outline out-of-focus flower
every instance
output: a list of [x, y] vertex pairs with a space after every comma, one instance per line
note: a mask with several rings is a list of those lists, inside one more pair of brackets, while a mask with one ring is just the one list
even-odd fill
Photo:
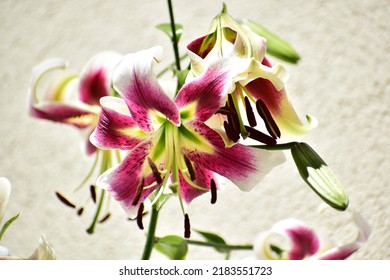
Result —
[[301, 221], [294, 219], [288, 219], [280, 221], [273, 226], [270, 230], [260, 233], [255, 242], [254, 247], [255, 259], [269, 259], [273, 260], [282, 259], [296, 260], [307, 259], [336, 260], [342, 260], [347, 258], [357, 251], [361, 246], [369, 237], [371, 230], [369, 226], [363, 218], [357, 213], [351, 211], [352, 219], [358, 230], [356, 239], [350, 243], [341, 245], [329, 240], [321, 240], [313, 230]]
[[225, 109], [218, 112], [227, 116], [222, 120], [227, 135], [223, 135], [226, 143], [230, 145], [238, 141], [240, 135], [244, 138], [249, 137], [261, 142], [268, 144], [275, 142], [259, 130], [264, 129], [258, 123], [253, 108], [258, 112], [258, 119], [262, 119], [271, 138], [276, 139], [282, 137], [287, 140], [303, 136], [313, 127], [318, 124], [313, 117], [307, 116], [307, 121], [302, 121], [295, 111], [287, 95], [285, 84], [288, 76], [284, 67], [280, 64], [272, 65], [265, 56], [266, 46], [266, 40], [250, 30], [244, 27], [227, 13], [225, 7], [222, 12], [214, 18], [209, 30], [209, 34], [193, 41], [187, 46], [191, 63], [191, 74], [196, 76], [204, 72], [208, 64], [217, 59], [224, 57], [237, 57], [241, 59], [241, 63], [248, 64], [244, 72], [238, 74], [234, 79], [236, 83], [234, 90], [228, 94], [232, 96], [227, 102]]
[[[5, 212], [7, 206], [11, 191], [12, 186], [8, 179], [0, 176], [0, 242], [3, 235], [12, 222], [15, 220], [17, 216], [9, 220], [1, 227], [1, 222]], [[26, 259], [33, 260], [51, 260], [56, 259], [55, 253], [53, 248], [51, 244], [46, 240], [44, 236], [41, 236], [38, 246], [31, 256]], [[11, 256], [7, 247], [0, 245], [0, 260], [10, 260], [25, 259], [20, 257], [15, 256]]]
[[[213, 173], [217, 173], [229, 179], [243, 190], [249, 190], [254, 186], [276, 165], [285, 159], [281, 153], [267, 152], [237, 144], [230, 148], [226, 148], [220, 135], [204, 124], [220, 107], [229, 84], [229, 77], [237, 67], [230, 61], [222, 61], [210, 66], [204, 74], [185, 84], [173, 101], [162, 89], [152, 71], [152, 63], [159, 60], [161, 48], [157, 47], [127, 55], [117, 67], [113, 75], [113, 85], [123, 99], [112, 97], [101, 98], [102, 111], [97, 128], [91, 136], [91, 142], [101, 149], [115, 149], [128, 150], [129, 154], [120, 165], [109, 170], [98, 178], [97, 185], [110, 191], [129, 214], [135, 214], [135, 210], [141, 207], [144, 200], [155, 190], [162, 186], [162, 192], [168, 184], [178, 195], [180, 200], [189, 203], [196, 197], [210, 190], [218, 187]], [[171, 184], [167, 183], [170, 178]]]
[[87, 154], [95, 153], [96, 149], [89, 141], [89, 136], [95, 127], [101, 110], [99, 101], [101, 97], [115, 94], [112, 88], [111, 77], [113, 69], [122, 57], [120, 54], [113, 52], [104, 52], [96, 55], [87, 62], [80, 76], [67, 68], [68, 64], [65, 60], [58, 58], [49, 59], [36, 66], [33, 70], [31, 84], [29, 89], [30, 103], [30, 114], [37, 118], [49, 120], [61, 123], [69, 124], [85, 131], [87, 135], [86, 150]]

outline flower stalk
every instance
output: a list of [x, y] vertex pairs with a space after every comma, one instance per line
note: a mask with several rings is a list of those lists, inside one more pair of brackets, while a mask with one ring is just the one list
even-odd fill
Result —
[[152, 206], [152, 210], [151, 215], [147, 237], [142, 256], [142, 260], [149, 260], [155, 243], [155, 234], [157, 225], [158, 215], [159, 213], [157, 208]]
[[172, 31], [172, 43], [174, 51], [176, 68], [177, 71], [181, 71], [180, 58], [178, 46], [178, 42], [177, 37], [175, 25], [174, 15], [173, 11], [172, 2], [171, 0], [168, 0], [168, 4], [170, 20], [170, 23]]

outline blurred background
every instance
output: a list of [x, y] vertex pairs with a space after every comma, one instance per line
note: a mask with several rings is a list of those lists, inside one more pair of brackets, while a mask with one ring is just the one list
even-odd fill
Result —
[[[173, 61], [173, 52], [168, 38], [154, 26], [170, 21], [166, 1], [137, 1], [131, 0], [101, 1], [1, 0], [0, 5], [0, 121], [0, 176], [9, 178], [13, 188], [5, 220], [20, 212], [20, 218], [9, 228], [1, 242], [8, 247], [13, 255], [27, 257], [35, 248], [42, 233], [52, 243], [59, 259], [138, 259], [141, 255], [146, 234], [130, 221], [115, 201], [111, 203], [112, 216], [105, 224], [99, 224], [93, 236], [86, 233], [94, 211], [94, 207], [86, 207], [84, 215], [78, 218], [75, 211], [63, 205], [55, 196], [55, 191], [59, 191], [72, 199], [72, 190], [79, 184], [90, 169], [94, 159], [84, 156], [80, 147], [81, 139], [79, 132], [72, 127], [31, 118], [28, 114], [28, 101], [27, 92], [33, 67], [45, 59], [52, 57], [62, 57], [70, 61], [70, 68], [80, 71], [89, 58], [102, 50], [113, 50], [125, 54], [158, 45], [163, 45], [167, 63]], [[247, 18], [263, 25], [292, 44], [302, 57], [297, 65], [285, 64], [290, 76], [287, 86], [290, 98], [299, 113], [316, 115], [320, 125], [304, 139], [322, 156], [344, 185], [350, 197], [350, 207], [361, 214], [372, 227], [372, 236], [351, 259], [390, 259], [390, 175], [390, 151], [388, 141], [390, 134], [390, 64], [390, 6], [387, 0], [272, 1], [268, 0], [255, 1], [225, 0], [230, 14], [237, 19]], [[217, 232], [230, 244], [251, 244], [259, 232], [269, 229], [278, 220], [286, 218], [300, 218], [322, 236], [345, 242], [353, 241], [357, 229], [348, 224], [348, 214], [331, 209], [322, 215], [317, 211], [321, 201], [300, 178], [290, 154], [286, 152], [287, 162], [274, 170], [252, 192], [244, 193], [232, 186], [220, 191], [217, 204], [209, 204], [209, 196], [200, 197], [191, 204], [189, 212], [193, 229]], [[210, 20], [222, 10], [222, 1], [193, 0], [173, 0], [176, 22], [185, 25], [179, 48], [182, 54], [190, 41], [207, 33]], [[172, 198], [160, 213], [157, 235], [183, 234], [183, 218], [178, 201]], [[219, 259], [225, 257], [209, 248], [190, 246], [188, 259]], [[236, 251], [231, 256], [237, 259], [250, 257], [251, 251]], [[90, 191], [86, 188], [78, 195], [80, 204]], [[160, 253], [153, 252], [152, 259], [165, 259]], [[148, 217], [143, 221], [147, 227]], [[194, 239], [201, 239], [194, 233]]]

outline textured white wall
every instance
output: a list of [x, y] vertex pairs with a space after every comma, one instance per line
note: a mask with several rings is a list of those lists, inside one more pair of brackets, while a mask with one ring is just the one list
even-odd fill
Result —
[[[1, 0], [0, 5], [0, 103], [0, 176], [7, 176], [14, 186], [6, 218], [20, 212], [21, 216], [11, 227], [2, 240], [15, 255], [27, 256], [35, 247], [42, 232], [54, 245], [59, 259], [135, 259], [140, 257], [145, 236], [133, 222], [127, 222], [124, 214], [116, 203], [112, 203], [113, 218], [98, 228], [96, 234], [90, 236], [84, 233], [89, 224], [92, 208], [88, 209], [83, 218], [78, 218], [75, 213], [58, 202], [53, 192], [70, 193], [88, 171], [93, 160], [82, 157], [79, 147], [79, 133], [72, 128], [30, 118], [27, 113], [27, 91], [32, 67], [48, 57], [59, 56], [68, 59], [74, 69], [80, 69], [91, 56], [102, 50], [114, 50], [124, 53], [137, 51], [157, 44], [164, 46], [167, 61], [172, 60], [172, 50], [166, 36], [155, 29], [155, 25], [169, 20], [165, 1], [92, 1], [52, 1], [48, 0], [28, 1]], [[298, 65], [286, 65], [290, 75], [288, 85], [289, 93], [298, 111], [315, 115], [321, 124], [305, 140], [321, 154], [343, 183], [350, 197], [350, 206], [363, 215], [374, 229], [371, 238], [352, 258], [357, 259], [390, 259], [389, 160], [390, 113], [389, 71], [390, 51], [389, 2], [385, 0], [275, 1], [266, 0], [256, 1], [226, 0], [229, 12], [236, 18], [248, 18], [263, 24], [293, 44], [303, 58]], [[353, 238], [353, 229], [345, 225], [345, 215], [332, 210], [325, 218], [316, 212], [320, 200], [301, 180], [289, 155], [287, 163], [276, 169], [257, 187], [250, 193], [242, 193], [233, 187], [221, 192], [216, 205], [210, 205], [206, 196], [194, 201], [190, 208], [191, 221], [194, 228], [219, 232], [230, 243], [250, 243], [259, 231], [265, 230], [280, 219], [290, 217], [302, 219], [319, 231], [346, 241]], [[176, 21], [185, 25], [181, 49], [192, 39], [205, 33], [212, 18], [221, 10], [222, 1], [193, 0], [175, 0]], [[173, 198], [160, 215], [158, 234], [182, 234], [182, 218], [178, 202]], [[190, 259], [213, 259], [223, 257], [207, 248], [190, 247]], [[232, 257], [243, 259], [249, 252], [237, 252]], [[152, 258], [164, 258], [154, 252]]]

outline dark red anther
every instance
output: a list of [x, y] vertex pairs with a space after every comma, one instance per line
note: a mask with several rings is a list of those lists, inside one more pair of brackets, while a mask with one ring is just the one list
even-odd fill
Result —
[[184, 237], [186, 238], [190, 238], [191, 233], [190, 226], [190, 222], [188, 214], [185, 214], [184, 225], [185, 230], [184, 233]]
[[247, 116], [248, 122], [251, 127], [255, 127], [257, 125], [257, 121], [256, 120], [255, 115], [251, 106], [249, 98], [246, 95], [244, 98], [245, 103], [245, 107]]
[[229, 139], [230, 139], [234, 142], [237, 142], [240, 138], [239, 133], [237, 133], [231, 125], [226, 121], [224, 121], [224, 128], [227, 135]]
[[108, 213], [100, 220], [99, 219], [99, 223], [103, 223], [109, 219], [111, 215], [112, 214]]
[[210, 183], [211, 199], [211, 204], [215, 204], [217, 200], [217, 191], [216, 184], [214, 180], [215, 179], [211, 179]]
[[275, 139], [253, 128], [248, 126], [245, 126], [246, 129], [249, 134], [248, 138], [249, 137], [262, 143], [264, 143], [268, 145], [274, 145], [277, 143]]
[[185, 162], [186, 165], [192, 181], [195, 181], [196, 177], [195, 171], [190, 160], [184, 155], [183, 155]]
[[76, 208], [75, 204], [74, 204], [67, 199], [61, 194], [59, 192], [55, 192], [56, 195], [59, 200], [67, 206], [72, 208]]
[[162, 177], [161, 179], [161, 175], [155, 163], [149, 158], [148, 157], [148, 162], [153, 174], [155, 178], [157, 183], [160, 184], [163, 182]]
[[77, 214], [79, 216], [81, 216], [84, 210], [84, 208], [82, 207], [78, 209]]
[[145, 204], [141, 203], [138, 209], [137, 216], [137, 223], [138, 227], [142, 230], [144, 229], [143, 222], [142, 217], [143, 219], [143, 215], [144, 205]]
[[143, 177], [140, 183], [137, 188], [135, 196], [132, 203], [133, 206], [137, 205], [141, 197], [142, 192], [144, 187], [144, 179]]
[[96, 190], [94, 185], [91, 185], [90, 188], [90, 194], [93, 202], [96, 203]]
[[259, 114], [264, 121], [264, 122], [266, 126], [267, 130], [273, 138], [280, 138], [281, 134], [279, 129], [275, 121], [272, 116], [267, 107], [263, 101], [259, 99], [259, 100], [256, 101], [256, 108]]

